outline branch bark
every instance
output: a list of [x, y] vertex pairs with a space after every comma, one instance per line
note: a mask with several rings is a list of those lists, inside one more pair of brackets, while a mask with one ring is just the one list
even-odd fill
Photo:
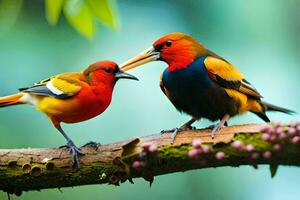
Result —
[[[46, 149], [4, 149], [0, 150], [0, 189], [9, 193], [20, 195], [23, 191], [38, 190], [48, 188], [57, 188], [93, 184], [97, 184], [108, 183], [117, 185], [127, 180], [132, 182], [132, 178], [141, 177], [152, 183], [154, 176], [170, 173], [203, 168], [229, 166], [252, 165], [255, 167], [259, 164], [270, 164], [271, 171], [274, 175], [278, 165], [289, 165], [300, 166], [300, 148], [295, 135], [288, 135], [288, 126], [281, 127], [286, 134], [285, 138], [263, 138], [263, 133], [260, 132], [262, 126], [258, 124], [248, 124], [244, 125], [233, 126], [222, 129], [218, 134], [215, 139], [210, 138], [210, 129], [193, 130], [181, 132], [177, 135], [176, 139], [172, 145], [169, 133], [152, 135], [140, 138], [137, 138], [102, 146], [97, 149], [89, 147], [83, 147], [82, 151], [86, 154], [80, 158], [81, 166], [79, 170], [75, 169], [70, 166], [70, 156], [67, 148], [57, 149], [48, 148]], [[193, 148], [192, 142], [196, 138], [200, 138], [202, 145], [196, 143]], [[198, 153], [192, 152], [191, 149], [196, 149]], [[268, 136], [276, 135], [278, 131]], [[148, 143], [152, 145], [150, 149]]]

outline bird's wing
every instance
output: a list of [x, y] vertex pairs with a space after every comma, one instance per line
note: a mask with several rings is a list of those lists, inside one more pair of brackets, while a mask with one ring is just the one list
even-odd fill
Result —
[[242, 73], [237, 70], [234, 66], [221, 57], [214, 53], [210, 51], [208, 51], [208, 55], [204, 61], [204, 64], [208, 72], [210, 78], [212, 79], [221, 86], [228, 89], [232, 89], [240, 92], [247, 95], [258, 99], [262, 98], [262, 97], [258, 91], [245, 79], [244, 78]]
[[78, 79], [79, 74], [77, 73], [64, 73], [41, 81], [32, 85], [32, 86], [25, 88], [20, 88], [19, 90], [26, 93], [34, 94], [44, 96], [50, 96], [55, 98], [62, 99], [67, 98], [73, 96], [79, 92], [81, 88], [81, 83], [80, 79]]

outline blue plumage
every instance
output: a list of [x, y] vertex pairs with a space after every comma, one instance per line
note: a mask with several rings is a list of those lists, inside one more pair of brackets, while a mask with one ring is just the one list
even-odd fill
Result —
[[173, 104], [179, 111], [184, 112], [198, 119], [202, 117], [207, 118], [213, 121], [220, 119], [226, 114], [233, 115], [237, 114], [239, 105], [230, 97], [228, 95], [222, 87], [217, 84], [209, 77], [206, 69], [204, 63], [206, 56], [201, 56], [195, 60], [192, 64], [183, 69], [172, 71], [171, 72], [166, 69], [164, 70], [162, 78], [162, 84], [166, 91], [164, 91]]

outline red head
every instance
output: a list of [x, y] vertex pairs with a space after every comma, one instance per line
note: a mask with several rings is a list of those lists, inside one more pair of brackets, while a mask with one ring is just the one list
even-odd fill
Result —
[[151, 61], [160, 60], [167, 62], [169, 66], [168, 68], [170, 72], [171, 71], [184, 68], [190, 64], [198, 57], [206, 53], [207, 49], [194, 38], [190, 35], [185, 34], [177, 32], [163, 36], [159, 39], [153, 43], [153, 47], [145, 51], [136, 57], [128, 61], [122, 65], [122, 69], [126, 71], [130, 69], [146, 63]]
[[114, 62], [110, 61], [99, 61], [92, 64], [86, 69], [85, 69], [83, 73], [86, 78], [90, 83], [91, 85], [106, 84], [110, 85], [114, 85], [117, 80], [120, 79], [131, 79], [138, 80], [137, 78], [127, 73], [126, 73], [119, 69], [118, 65]]

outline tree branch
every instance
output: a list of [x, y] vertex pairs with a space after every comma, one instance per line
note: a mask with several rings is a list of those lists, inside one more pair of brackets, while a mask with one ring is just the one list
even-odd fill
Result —
[[[152, 183], [154, 176], [170, 173], [203, 168], [227, 166], [253, 165], [255, 167], [259, 164], [270, 164], [273, 175], [275, 174], [278, 165], [289, 165], [300, 166], [300, 147], [299, 126], [295, 125], [294, 130], [290, 130], [292, 126], [285, 126], [273, 125], [265, 128], [265, 134], [261, 133], [261, 125], [257, 124], [249, 124], [245, 125], [233, 126], [222, 129], [214, 140], [210, 136], [211, 130], [207, 129], [179, 132], [174, 143], [170, 144], [170, 137], [171, 133], [153, 135], [101, 146], [97, 149], [90, 147], [83, 147], [82, 149], [85, 155], [80, 158], [81, 164], [80, 170], [75, 169], [70, 166], [70, 156], [67, 148], [57, 149], [6, 149], [0, 150], [0, 190], [15, 194], [20, 195], [22, 191], [37, 190], [48, 188], [57, 188], [93, 184], [97, 184], [108, 183], [117, 185], [127, 180], [132, 182], [132, 178], [141, 177]], [[194, 138], [200, 138], [201, 145], [198, 140]]]

